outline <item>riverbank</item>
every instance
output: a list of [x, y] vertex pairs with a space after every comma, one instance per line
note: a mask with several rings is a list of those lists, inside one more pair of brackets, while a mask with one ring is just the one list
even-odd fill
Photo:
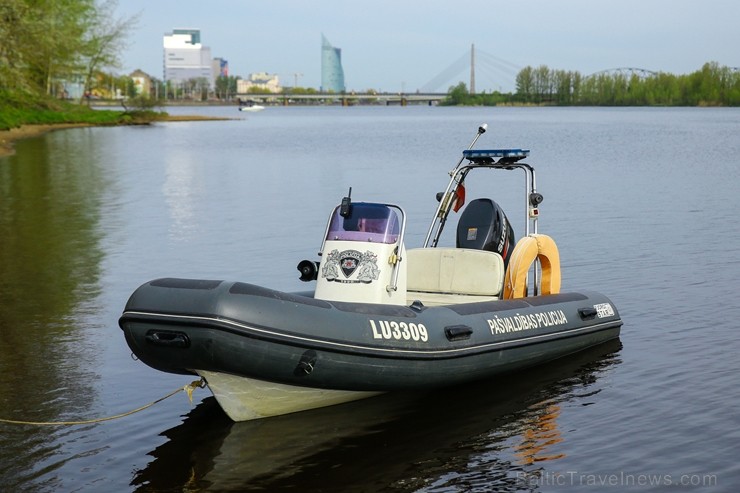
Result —
[[[51, 131], [73, 128], [78, 128], [96, 126], [106, 126], [87, 123], [60, 123], [58, 124], [39, 124], [23, 125], [19, 127], [8, 130], [0, 130], [0, 157], [5, 157], [14, 153], [14, 145], [17, 141], [28, 138], [36, 137]], [[228, 120], [232, 118], [213, 117], [192, 115], [166, 115], [156, 121], [159, 122], [206, 121]], [[141, 123], [145, 125], [157, 122]]]

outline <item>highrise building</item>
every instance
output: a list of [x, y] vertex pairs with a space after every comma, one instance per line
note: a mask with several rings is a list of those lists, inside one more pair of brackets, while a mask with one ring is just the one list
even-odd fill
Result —
[[322, 62], [321, 92], [327, 92], [344, 93], [346, 89], [344, 79], [344, 74], [341, 62], [341, 49], [332, 46], [322, 33]]
[[210, 87], [214, 85], [215, 77], [210, 47], [202, 46], [200, 38], [200, 29], [174, 29], [172, 33], [166, 33], [163, 40], [164, 54], [164, 81], [182, 82], [192, 79], [206, 78]]
[[222, 76], [227, 77], [229, 76], [229, 72], [228, 61], [222, 58], [218, 57], [213, 59], [213, 71], [216, 77]]

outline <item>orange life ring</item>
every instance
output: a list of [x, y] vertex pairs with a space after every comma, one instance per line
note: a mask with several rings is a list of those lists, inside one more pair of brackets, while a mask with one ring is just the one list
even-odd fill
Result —
[[547, 235], [539, 234], [533, 234], [519, 240], [516, 245], [511, 255], [505, 275], [503, 299], [521, 298], [525, 296], [526, 288], [527, 273], [535, 259], [539, 259], [541, 266], [541, 294], [555, 294], [560, 292], [561, 278], [559, 251], [553, 239]]

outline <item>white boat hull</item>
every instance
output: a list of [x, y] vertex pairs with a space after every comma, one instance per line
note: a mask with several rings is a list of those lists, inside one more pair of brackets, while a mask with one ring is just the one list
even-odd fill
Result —
[[380, 394], [382, 392], [352, 391], [344, 391], [294, 386], [276, 383], [211, 371], [195, 370], [198, 375], [206, 379], [208, 386], [219, 404], [230, 418], [235, 421], [245, 421], [275, 416], [339, 404], [370, 397]]

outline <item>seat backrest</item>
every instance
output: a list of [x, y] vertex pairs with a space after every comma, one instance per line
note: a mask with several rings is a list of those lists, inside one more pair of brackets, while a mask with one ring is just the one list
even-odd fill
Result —
[[504, 276], [504, 265], [502, 257], [497, 253], [488, 251], [456, 248], [419, 248], [407, 250], [405, 259], [407, 263], [407, 290], [434, 293], [464, 294], [486, 296], [498, 296], [503, 288]]

